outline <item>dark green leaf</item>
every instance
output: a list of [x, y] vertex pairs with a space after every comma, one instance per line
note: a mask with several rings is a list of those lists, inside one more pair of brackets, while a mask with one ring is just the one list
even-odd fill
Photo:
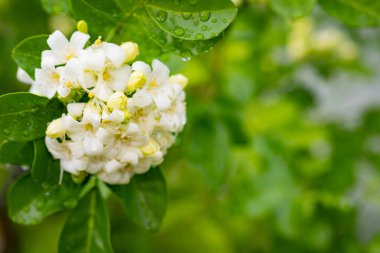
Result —
[[0, 137], [8, 140], [24, 142], [33, 140], [45, 136], [45, 132], [48, 123], [62, 114], [63, 108], [59, 101], [55, 99], [51, 100], [44, 97], [37, 96], [29, 93], [25, 93], [17, 93], [7, 94], [0, 97]]
[[153, 232], [157, 231], [159, 228], [163, 219], [166, 210], [167, 200], [167, 195], [165, 181], [163, 176], [159, 168], [151, 168], [148, 173], [134, 176], [129, 185], [116, 185], [110, 186], [111, 190], [120, 198], [126, 207], [131, 218], [134, 222], [148, 231]]
[[230, 149], [229, 148], [229, 138], [228, 131], [223, 123], [217, 120], [212, 120], [211, 116], [206, 117], [200, 117], [192, 123], [192, 128], [188, 130], [192, 133], [188, 143], [184, 144], [186, 147], [186, 153], [191, 164], [196, 169], [201, 173], [210, 186], [217, 187], [224, 183], [226, 179], [228, 170]]
[[146, 0], [146, 8], [149, 14], [159, 27], [175, 37], [187, 40], [205, 40], [213, 38], [224, 31], [231, 23], [237, 13], [237, 9], [230, 0], [217, 0], [199, 1], [177, 0]]
[[271, 0], [271, 4], [274, 11], [283, 16], [287, 18], [297, 18], [310, 14], [310, 13], [315, 5], [316, 1], [317, 0]]
[[49, 152], [46, 147], [44, 139], [34, 140], [34, 157], [32, 169], [31, 174], [32, 172], [32, 178], [37, 181], [44, 184], [49, 185], [55, 185], [59, 183], [60, 173], [60, 164], [58, 160], [54, 160]]
[[375, 26], [380, 24], [380, 2], [371, 0], [318, 0], [323, 9], [331, 15], [336, 17], [340, 19], [346, 23], [350, 25], [357, 26]]
[[12, 52], [12, 56], [15, 61], [19, 67], [26, 71], [30, 77], [34, 79], [35, 69], [41, 67], [41, 55], [42, 51], [49, 49], [47, 42], [48, 35], [40, 35], [36, 36], [30, 37], [21, 42], [14, 48]]
[[88, 23], [89, 27], [89, 32], [93, 38], [98, 36], [102, 36], [106, 40], [113, 36], [113, 34], [120, 20], [121, 10], [113, 0], [106, 1], [104, 0], [97, 1], [93, 0], [71, 0], [72, 12], [74, 16], [77, 20], [84, 20]]
[[0, 163], [5, 163], [17, 165], [22, 165], [31, 166], [33, 161], [34, 153], [33, 148], [33, 144], [30, 142], [16, 142], [6, 141], [1, 145], [0, 146]]
[[64, 13], [68, 13], [70, 8], [70, 1], [68, 0], [41, 0], [42, 5], [45, 11], [51, 14], [57, 14]]
[[80, 186], [73, 183], [68, 175], [65, 175], [64, 179], [61, 185], [49, 188], [46, 188], [33, 180], [30, 174], [27, 174], [14, 183], [14, 185], [9, 189], [8, 196], [8, 212], [10, 217], [14, 222], [27, 225], [31, 225], [39, 223], [46, 217], [53, 213], [66, 208], [71, 208], [76, 205], [80, 191]]
[[84, 197], [79, 203], [76, 208], [72, 210], [62, 231], [59, 244], [59, 253], [111, 253], [113, 252], [110, 241], [110, 229], [109, 220], [105, 204], [98, 190], [93, 190]]

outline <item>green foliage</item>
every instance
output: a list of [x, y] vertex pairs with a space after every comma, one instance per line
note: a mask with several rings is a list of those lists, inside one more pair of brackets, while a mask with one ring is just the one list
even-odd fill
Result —
[[63, 110], [61, 105], [57, 99], [50, 100], [44, 97], [37, 96], [29, 93], [14, 93], [0, 96], [0, 138], [3, 138], [7, 140], [23, 142], [30, 141], [45, 136], [45, 131], [49, 122], [61, 115]]
[[319, 0], [322, 7], [330, 14], [340, 19], [346, 23], [350, 25], [357, 26], [375, 26], [379, 25], [380, 21], [380, 4], [378, 1], [364, 0]]
[[128, 185], [116, 186], [110, 186], [111, 190], [119, 197], [125, 206], [131, 219], [137, 224], [148, 231], [153, 232], [157, 232], [162, 222], [166, 210], [167, 200], [167, 195], [165, 182], [162, 174], [159, 168], [152, 168], [147, 173], [133, 177], [131, 181]]
[[110, 231], [109, 220], [104, 201], [98, 190], [93, 190], [81, 199], [79, 203], [70, 213], [62, 231], [59, 246], [59, 253], [67, 253], [72, 252], [85, 253], [89, 252], [94, 253], [111, 253], [113, 252], [110, 241]]
[[34, 153], [33, 144], [30, 142], [16, 142], [6, 141], [2, 144], [0, 144], [0, 163], [7, 164], [5, 163], [23, 166], [31, 166], [31, 165], [33, 161]]
[[40, 139], [33, 142], [34, 148], [34, 158], [31, 171], [32, 178], [42, 184], [46, 186], [46, 185], [53, 186], [59, 184], [60, 172], [60, 165], [59, 160], [54, 160], [49, 152], [46, 147], [44, 139]]
[[66, 208], [71, 208], [76, 205], [80, 191], [80, 187], [74, 184], [69, 177], [65, 177], [61, 185], [55, 185], [57, 186], [47, 188], [33, 180], [30, 174], [27, 174], [17, 180], [9, 190], [8, 195], [8, 200], [7, 204], [8, 208], [8, 213], [12, 221], [20, 224], [29, 225], [37, 224], [43, 221], [43, 219], [51, 214]]
[[12, 56], [15, 61], [19, 67], [26, 71], [30, 77], [34, 79], [35, 69], [41, 67], [41, 52], [48, 49], [47, 41], [48, 35], [39, 35], [37, 36], [33, 36], [26, 39], [21, 42], [14, 48], [12, 52]]
[[235, 17], [237, 10], [230, 0], [218, 0], [202, 1], [198, 3], [198, 1], [178, 1], [172, 0], [168, 1], [154, 0], [148, 0], [145, 6], [151, 18], [155, 21], [158, 26], [175, 37], [187, 40], [205, 40], [210, 39], [223, 32]]
[[271, 0], [271, 4], [273, 9], [279, 14], [285, 17], [292, 18], [297, 18], [310, 14], [310, 13], [315, 5], [316, 4], [316, 0]]
[[70, 1], [68, 0], [41, 0], [41, 3], [45, 11], [51, 14], [68, 13], [70, 9]]

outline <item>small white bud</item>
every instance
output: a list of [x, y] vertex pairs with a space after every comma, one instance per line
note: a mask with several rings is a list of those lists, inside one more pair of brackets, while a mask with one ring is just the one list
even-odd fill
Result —
[[107, 106], [112, 112], [115, 108], [116, 109], [124, 110], [127, 104], [127, 97], [124, 93], [117, 91], [110, 96], [107, 102]]
[[128, 81], [127, 86], [127, 91], [130, 92], [134, 92], [136, 89], [141, 88], [145, 85], [146, 81], [146, 78], [143, 72], [139, 71], [133, 71]]
[[133, 61], [139, 54], [140, 53], [139, 49], [138, 44], [131, 42], [125, 42], [127, 43], [123, 43], [121, 46], [126, 53], [126, 57], [125, 62], [126, 63]]
[[85, 107], [85, 103], [71, 103], [67, 105], [68, 114], [72, 116], [74, 118], [82, 116], [84, 107]]
[[48, 126], [48, 127], [46, 131], [46, 135], [52, 138], [63, 138], [65, 135], [65, 131], [62, 118], [60, 118], [53, 120]]
[[154, 154], [158, 151], [159, 151], [160, 146], [159, 145], [154, 139], [150, 139], [148, 144], [140, 149], [141, 151], [144, 156], [150, 156]]
[[169, 78], [169, 83], [173, 84], [177, 84], [181, 85], [183, 89], [188, 85], [188, 78], [185, 76], [181, 74], [176, 74], [178, 75], [174, 75]]

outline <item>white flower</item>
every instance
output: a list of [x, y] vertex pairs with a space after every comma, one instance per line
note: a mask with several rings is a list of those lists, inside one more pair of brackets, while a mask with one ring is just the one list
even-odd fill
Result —
[[133, 175], [147, 172], [150, 168], [162, 164], [164, 156], [175, 140], [175, 136], [182, 130], [186, 122], [186, 109], [184, 88], [188, 82], [187, 78], [181, 75], [169, 76], [170, 72], [167, 66], [158, 60], [152, 61], [152, 67], [141, 61], [128, 65], [138, 54], [138, 46], [133, 43], [126, 43], [121, 46], [104, 42], [99, 37], [94, 44], [84, 49], [85, 44], [89, 40], [88, 35], [77, 32], [73, 34], [69, 42], [60, 32], [54, 32], [47, 41], [52, 50], [43, 51], [41, 69], [35, 69], [35, 82], [22, 70], [18, 70], [18, 78], [24, 82], [32, 85], [30, 92], [50, 98], [56, 96], [67, 105], [67, 113], [52, 121], [47, 128], [45, 142], [48, 149], [54, 158], [60, 160], [61, 169], [75, 175], [82, 173], [94, 174], [101, 180], [110, 184], [128, 184]]
[[90, 37], [90, 35], [79, 32], [74, 32], [69, 42], [66, 37], [59, 31], [55, 31], [54, 33], [49, 36], [47, 42], [51, 50], [47, 50], [42, 52], [42, 66], [45, 60], [51, 57], [54, 59], [54, 65], [58, 65], [66, 63], [73, 57], [77, 57], [84, 47]]

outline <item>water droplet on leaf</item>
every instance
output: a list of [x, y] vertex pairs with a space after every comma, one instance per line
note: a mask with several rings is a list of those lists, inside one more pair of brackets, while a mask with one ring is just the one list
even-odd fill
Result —
[[206, 11], [205, 12], [201, 12], [200, 15], [200, 20], [204, 22], [208, 20], [209, 20], [210, 16], [210, 12]]
[[198, 40], [200, 40], [204, 39], [204, 35], [200, 33], [196, 34], [195, 38]]
[[156, 19], [160, 22], [162, 22], [166, 21], [168, 14], [166, 11], [161, 10], [159, 11], [158, 11], [156, 15]]
[[228, 21], [225, 19], [222, 20], [224, 24], [225, 23]]
[[205, 31], [209, 28], [207, 26], [203, 26], [201, 27], [203, 31]]
[[25, 137], [30, 135], [30, 132], [28, 130], [24, 130], [22, 133]]
[[3, 133], [6, 135], [9, 135], [10, 134], [10, 130], [8, 129], [3, 129]]
[[216, 23], [217, 21], [217, 19], [212, 19], [212, 23]]
[[189, 61], [191, 59], [192, 53], [189, 51], [183, 51], [181, 54], [182, 60], [185, 61]]
[[188, 12], [184, 12], [183, 14], [182, 12], [182, 18], [186, 20], [190, 19], [192, 17], [192, 13]]
[[196, 21], [195, 23], [194, 21], [194, 26], [198, 26], [199, 23]]
[[189, 1], [190, 5], [196, 5], [198, 2], [198, 0], [191, 0]]
[[179, 27], [176, 27], [174, 31], [174, 34], [178, 36], [180, 36], [184, 35], [185, 32], [183, 28]]

